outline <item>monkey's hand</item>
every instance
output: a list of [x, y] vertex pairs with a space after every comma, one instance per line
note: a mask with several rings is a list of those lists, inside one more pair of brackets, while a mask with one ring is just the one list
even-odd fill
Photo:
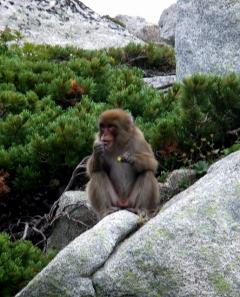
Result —
[[94, 143], [93, 150], [95, 155], [99, 157], [100, 157], [104, 154], [105, 150], [105, 145], [104, 143], [99, 141], [99, 142]]
[[121, 158], [120, 162], [129, 163], [127, 164], [133, 165], [135, 161], [134, 158], [130, 153], [126, 152], [121, 156], [119, 157]]

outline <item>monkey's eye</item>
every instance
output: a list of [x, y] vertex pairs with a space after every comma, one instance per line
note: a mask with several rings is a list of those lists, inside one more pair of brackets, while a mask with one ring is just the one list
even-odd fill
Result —
[[115, 131], [117, 129], [116, 125], [112, 124], [109, 124], [107, 128], [110, 129], [108, 130], [112, 132]]
[[101, 123], [99, 126], [100, 131], [101, 130], [105, 130], [105, 129], [109, 130], [113, 130], [117, 128], [118, 127], [114, 124], [105, 124]]

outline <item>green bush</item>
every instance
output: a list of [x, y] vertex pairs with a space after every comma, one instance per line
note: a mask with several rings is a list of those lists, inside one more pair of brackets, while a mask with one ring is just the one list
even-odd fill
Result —
[[208, 75], [203, 75], [197, 74], [183, 80], [183, 83], [175, 87], [178, 92], [169, 91], [164, 100], [170, 104], [171, 108], [162, 117], [160, 114], [153, 127], [154, 131], [151, 141], [155, 147], [159, 149], [162, 153], [163, 162], [174, 155], [174, 161], [180, 156], [180, 164], [183, 160], [182, 156], [187, 159], [192, 163], [201, 160], [213, 161], [219, 155], [220, 149], [229, 145], [228, 131], [235, 129], [240, 125], [240, 76], [234, 74], [230, 74], [223, 77]]
[[23, 37], [19, 31], [10, 29], [9, 27], [5, 27], [5, 29], [1, 31], [0, 32], [0, 54], [2, 53], [6, 53], [8, 50], [8, 42], [13, 41], [17, 42], [18, 43], [22, 38]]
[[32, 244], [31, 242], [23, 240], [19, 240], [14, 242], [10, 241], [10, 237], [5, 233], [0, 233], [0, 296], [5, 297], [9, 297], [13, 296], [21, 289], [39, 272], [46, 266], [53, 257], [52, 253], [47, 255], [43, 254], [43, 252]]
[[224, 155], [227, 155], [237, 151], [240, 150], [240, 141], [239, 139], [235, 142], [237, 143], [235, 143], [228, 148], [224, 149], [223, 151]]
[[129, 44], [126, 48], [95, 51], [80, 50], [70, 47], [63, 48], [56, 46], [26, 44], [22, 47], [12, 46], [0, 56], [0, 167], [10, 175], [6, 181], [8, 186], [19, 193], [31, 190], [44, 191], [53, 185], [62, 185], [67, 183], [73, 169], [82, 158], [90, 154], [94, 135], [96, 131], [96, 120], [101, 111], [108, 108], [119, 107], [130, 111], [156, 152], [160, 162], [160, 168], [167, 171], [182, 165], [188, 165], [201, 160], [210, 161], [216, 157], [221, 149], [231, 145], [227, 136], [228, 130], [239, 128], [240, 108], [240, 77], [233, 74], [224, 77], [197, 75], [187, 78], [181, 83], [176, 84], [165, 94], [145, 85], [142, 80], [143, 72], [139, 68], [123, 65], [126, 55], [131, 58], [144, 54], [151, 65], [164, 63], [161, 58], [173, 57], [173, 52], [169, 48]]
[[93, 140], [96, 118], [100, 112], [104, 109], [104, 104], [94, 104], [88, 97], [84, 97], [80, 103], [76, 104], [74, 108], [70, 108], [65, 111], [54, 103], [50, 98], [46, 97], [36, 104], [34, 113], [26, 109], [17, 115], [12, 113], [7, 115], [5, 120], [0, 122], [0, 161], [1, 167], [10, 173], [12, 186], [20, 191], [29, 190], [36, 190], [45, 187], [46, 189], [53, 179], [58, 179], [62, 182], [67, 182], [62, 178], [66, 176], [66, 172], [70, 172], [83, 157], [90, 153]]
[[145, 69], [154, 69], [160, 72], [175, 72], [175, 63], [176, 65], [175, 57], [175, 53], [173, 48], [169, 46], [162, 45], [148, 44], [144, 45], [132, 43], [130, 43], [123, 48], [111, 48], [106, 51], [109, 56], [112, 57], [115, 63], [120, 64], [126, 63], [132, 66], [136, 66]]

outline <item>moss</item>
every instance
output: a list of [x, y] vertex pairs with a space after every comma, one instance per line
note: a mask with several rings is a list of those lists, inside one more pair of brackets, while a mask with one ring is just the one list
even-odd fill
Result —
[[236, 186], [236, 190], [239, 195], [240, 192], [240, 183], [237, 183]]
[[231, 288], [230, 284], [227, 281], [224, 277], [224, 276], [217, 272], [213, 273], [210, 273], [209, 275], [209, 279], [216, 293], [222, 296], [230, 296]]
[[160, 228], [155, 231], [155, 232], [157, 236], [158, 239], [158, 237], [169, 240], [173, 240], [175, 239], [175, 235], [165, 228]]
[[181, 281], [176, 279], [176, 272], [166, 267], [161, 266], [157, 266], [152, 269], [153, 276], [152, 278], [153, 280], [149, 287], [154, 288], [157, 294], [156, 296], [159, 296], [174, 295], [170, 293], [173, 292], [179, 284]]
[[[55, 280], [54, 278], [49, 278], [48, 282], [47, 291], [47, 293], [44, 289], [45, 288], [44, 283], [42, 284], [43, 288], [44, 295], [46, 297], [54, 297], [58, 296], [65, 297], [69, 297], [69, 295], [67, 289], [59, 283], [59, 280]], [[34, 291], [40, 291], [42, 295], [42, 291], [40, 287], [39, 289], [39, 285], [40, 284], [36, 283], [35, 290], [31, 290]]]
[[183, 218], [186, 218], [187, 215], [190, 215], [190, 217], [196, 216], [196, 207], [194, 205], [190, 204], [184, 209], [185, 210], [179, 213], [181, 213]]
[[133, 292], [133, 294], [138, 294], [146, 296], [150, 296], [154, 293], [156, 297], [166, 296], [166, 294], [170, 292], [176, 287], [177, 281], [173, 279], [174, 272], [169, 269], [165, 267], [158, 267], [160, 266], [153, 268], [151, 265], [151, 271], [149, 266], [148, 268], [146, 264], [142, 262], [142, 271], [147, 273], [151, 273], [151, 276], [148, 276], [148, 280], [147, 287], [139, 281], [139, 276], [135, 273], [132, 271], [128, 271], [124, 276], [124, 286], [129, 287], [131, 288], [131, 292]]
[[133, 271], [129, 271], [124, 274], [123, 283], [124, 288], [125, 286], [131, 288], [131, 291], [137, 293], [142, 293], [142, 289], [140, 284], [139, 283], [139, 276], [135, 273]]
[[211, 244], [206, 245], [208, 244], [205, 245], [200, 248], [200, 252], [203, 258], [204, 258], [206, 263], [208, 263], [208, 265], [214, 267], [219, 266], [216, 262], [217, 259], [212, 247]]
[[217, 211], [218, 204], [214, 201], [212, 201], [208, 203], [206, 208], [204, 210], [206, 215], [211, 218], [212, 217], [215, 215], [216, 215]]

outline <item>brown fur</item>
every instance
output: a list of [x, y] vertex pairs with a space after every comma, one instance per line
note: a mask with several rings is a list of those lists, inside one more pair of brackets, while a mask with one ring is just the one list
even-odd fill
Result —
[[[134, 124], [129, 114], [120, 109], [107, 110], [100, 115], [99, 123], [115, 124], [117, 132], [114, 136], [113, 146], [108, 150], [104, 150], [99, 156], [95, 151], [91, 156], [87, 164], [87, 172], [90, 178], [87, 188], [88, 197], [93, 208], [99, 216], [101, 218], [107, 214], [119, 208], [125, 208], [130, 209], [135, 212], [146, 211], [149, 213], [156, 209], [159, 199], [159, 194], [158, 183], [154, 175], [157, 169], [157, 163], [150, 145], [146, 141], [142, 132]], [[125, 155], [123, 154], [128, 153], [130, 161], [122, 162], [118, 162], [117, 157]], [[101, 132], [96, 135], [95, 145], [99, 144], [101, 137]]]

